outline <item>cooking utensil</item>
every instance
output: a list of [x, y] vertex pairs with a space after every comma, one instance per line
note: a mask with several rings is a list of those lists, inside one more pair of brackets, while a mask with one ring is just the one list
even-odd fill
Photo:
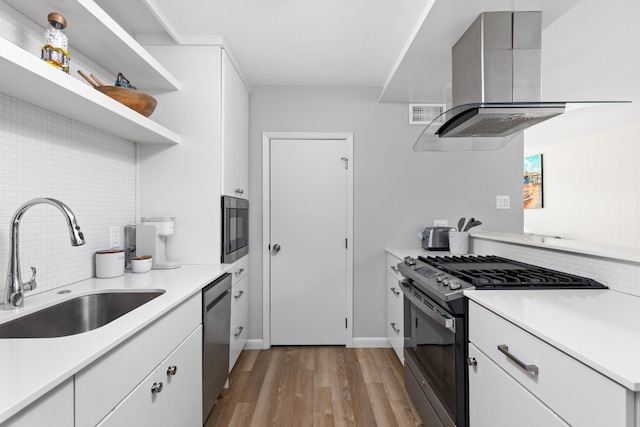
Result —
[[93, 78], [99, 85], [100, 86], [105, 86], [105, 84], [98, 78], [93, 74], [90, 74], [91, 78]]
[[462, 231], [466, 218], [462, 216], [458, 222], [458, 227], [457, 227], [459, 231]]
[[467, 223], [465, 227], [461, 228], [460, 231], [468, 231], [469, 228], [471, 223], [476, 220], [472, 216]]
[[464, 231], [468, 231], [472, 228], [478, 226], [482, 224], [482, 222], [478, 220], [474, 220], [472, 219], [467, 225], [464, 230]]
[[94, 87], [94, 88], [99, 86], [98, 84], [91, 79], [85, 73], [80, 70], [78, 70], [78, 73], [90, 84]]

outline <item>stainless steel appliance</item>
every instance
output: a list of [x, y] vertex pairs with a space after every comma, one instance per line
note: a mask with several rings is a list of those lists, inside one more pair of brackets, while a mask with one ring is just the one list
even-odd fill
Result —
[[404, 293], [405, 359], [405, 386], [425, 425], [432, 426], [469, 426], [468, 411], [467, 343], [468, 339], [467, 301], [461, 292], [466, 289], [600, 289], [607, 287], [593, 280], [494, 256], [431, 256], [415, 259], [408, 257], [397, 266], [404, 278], [402, 289]]
[[221, 263], [232, 263], [249, 253], [248, 238], [249, 204], [248, 200], [227, 196], [222, 196], [221, 200], [222, 210], [222, 240]]
[[452, 227], [426, 227], [423, 232], [422, 247], [427, 250], [435, 251], [439, 250], [441, 251], [445, 251], [449, 250], [449, 231], [451, 230], [456, 231], [456, 228]]
[[203, 319], [203, 423], [215, 404], [218, 397], [223, 388], [228, 376], [229, 363], [230, 335], [231, 289], [231, 274], [227, 273], [204, 288], [202, 297], [203, 305], [202, 313]]

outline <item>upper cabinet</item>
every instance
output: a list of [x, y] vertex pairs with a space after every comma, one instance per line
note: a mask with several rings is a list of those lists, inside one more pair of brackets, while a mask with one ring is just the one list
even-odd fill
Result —
[[228, 56], [227, 51], [223, 49], [222, 60], [222, 129], [221, 136], [222, 140], [221, 149], [221, 193], [225, 195], [248, 199], [248, 144], [249, 136], [248, 132], [249, 108], [249, 92], [241, 77]]
[[[174, 132], [97, 91], [87, 84], [48, 65], [37, 56], [39, 52], [29, 52], [5, 39], [0, 38], [0, 71], [4, 77], [0, 83], [0, 91], [7, 94], [135, 142], [144, 143], [175, 144], [180, 142], [180, 136]], [[46, 22], [47, 15], [54, 11], [64, 15], [70, 25], [64, 31], [69, 38], [70, 46], [114, 75], [121, 71], [142, 90], [179, 90], [179, 82], [153, 57], [105, 12], [91, 0], [41, 0], [37, 1], [7, 0], [5, 2], [35, 22]]]

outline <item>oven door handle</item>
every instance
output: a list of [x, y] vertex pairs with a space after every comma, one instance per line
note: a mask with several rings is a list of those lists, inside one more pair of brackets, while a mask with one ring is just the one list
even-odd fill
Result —
[[421, 298], [413, 294], [411, 287], [404, 281], [400, 284], [402, 284], [404, 294], [414, 305], [424, 313], [443, 327], [455, 333], [456, 331], [456, 325], [455, 318], [452, 318], [439, 311], [435, 306]]

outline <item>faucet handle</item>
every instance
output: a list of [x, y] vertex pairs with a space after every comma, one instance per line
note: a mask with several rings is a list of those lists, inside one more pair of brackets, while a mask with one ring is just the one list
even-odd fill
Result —
[[31, 266], [32, 275], [31, 279], [27, 282], [23, 284], [23, 288], [25, 292], [30, 291], [31, 291], [37, 288], [36, 277], [37, 271], [35, 267]]

